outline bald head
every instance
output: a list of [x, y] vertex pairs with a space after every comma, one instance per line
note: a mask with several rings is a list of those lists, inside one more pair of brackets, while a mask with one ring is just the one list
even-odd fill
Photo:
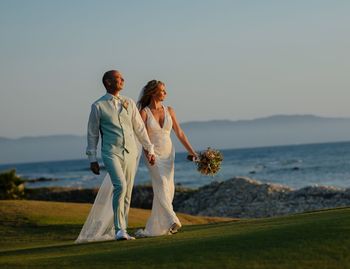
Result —
[[105, 72], [102, 79], [103, 84], [108, 92], [112, 94], [121, 91], [124, 85], [124, 79], [122, 75], [119, 71], [115, 70], [112, 70]]

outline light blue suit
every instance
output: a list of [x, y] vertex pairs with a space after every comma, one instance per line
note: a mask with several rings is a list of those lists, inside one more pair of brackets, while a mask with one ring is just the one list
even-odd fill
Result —
[[126, 230], [128, 223], [128, 214], [130, 206], [132, 190], [136, 171], [138, 152], [134, 134], [135, 134], [146, 150], [153, 154], [153, 146], [150, 141], [145, 127], [134, 101], [129, 98], [122, 96], [115, 97], [107, 93], [92, 105], [91, 110], [88, 127], [88, 143], [87, 154], [91, 162], [96, 161], [96, 149], [100, 132], [102, 139], [101, 151], [103, 161], [107, 171], [111, 178], [114, 189], [113, 194], [114, 225], [116, 230]]

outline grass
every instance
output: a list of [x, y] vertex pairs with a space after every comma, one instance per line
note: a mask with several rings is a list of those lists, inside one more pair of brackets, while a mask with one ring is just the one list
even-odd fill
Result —
[[[0, 200], [0, 250], [6, 250], [56, 244], [72, 242], [76, 239], [91, 208], [91, 204], [33, 201], [16, 200], [10, 201]], [[150, 210], [139, 209], [131, 208], [129, 216], [129, 225], [132, 231], [139, 227], [144, 227], [147, 220], [150, 215]], [[200, 217], [178, 213], [181, 222], [185, 225], [191, 225], [213, 223], [233, 220], [229, 218]]]
[[[0, 251], [0, 268], [7, 268], [270, 268], [350, 268], [350, 208], [342, 208], [274, 218], [243, 220], [236, 220], [196, 217], [185, 215], [179, 215], [185, 225], [177, 235], [120, 242], [113, 241], [76, 245], [72, 242], [77, 236], [89, 210], [90, 205], [46, 202], [12, 201], [0, 201], [0, 236], [1, 240]], [[133, 209], [130, 215], [131, 226], [135, 228], [143, 226], [150, 211]]]

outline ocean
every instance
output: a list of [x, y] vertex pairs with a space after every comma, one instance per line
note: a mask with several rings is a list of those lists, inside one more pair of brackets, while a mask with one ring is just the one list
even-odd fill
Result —
[[[223, 181], [236, 176], [243, 176], [253, 178], [265, 183], [276, 183], [285, 185], [295, 188], [301, 188], [307, 186], [320, 185], [350, 188], [350, 142], [342, 142], [340, 143], [329, 143], [249, 148], [241, 149], [221, 150], [224, 158], [220, 172], [214, 177], [201, 175], [196, 169], [195, 164], [186, 160], [186, 153], [177, 153], [175, 164], [175, 183], [184, 187], [197, 188], [215, 181]], [[57, 186], [62, 187], [91, 188], [99, 187], [106, 172], [103, 170], [100, 176], [93, 175], [89, 169], [89, 164], [86, 159], [72, 160], [0, 165], [0, 171], [15, 169], [20, 176], [30, 179], [41, 178], [51, 178], [56, 180], [26, 183], [26, 187], [32, 188]], [[135, 179], [135, 184], [145, 184], [150, 183], [148, 171], [142, 159]]]

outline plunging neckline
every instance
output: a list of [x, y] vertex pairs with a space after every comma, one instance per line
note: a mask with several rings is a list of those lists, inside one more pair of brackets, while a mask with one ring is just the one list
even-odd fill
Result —
[[164, 118], [162, 126], [159, 122], [159, 121], [156, 120], [151, 110], [147, 105], [147, 107], [149, 110], [155, 122], [157, 122], [157, 123], [161, 130], [162, 129], [163, 129], [165, 125], [166, 115], [166, 113], [164, 105], [162, 105], [163, 110], [164, 114]]

